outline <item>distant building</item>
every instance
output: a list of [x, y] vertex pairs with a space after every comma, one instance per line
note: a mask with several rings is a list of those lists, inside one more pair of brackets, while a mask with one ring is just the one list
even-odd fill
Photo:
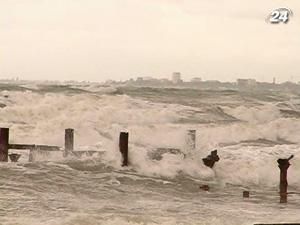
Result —
[[110, 85], [116, 83], [116, 81], [110, 79], [108, 80], [107, 80], [103, 83], [106, 85]]
[[151, 81], [156, 80], [154, 78], [147, 76], [149, 77], [142, 77], [143, 81]]
[[136, 82], [142, 82], [140, 83], [150, 81], [154, 81], [155, 79], [151, 77], [138, 77], [136, 80]]
[[151, 77], [138, 77], [135, 82], [130, 82], [133, 84], [135, 84], [145, 86], [161, 86], [167, 84], [171, 83], [170, 82], [169, 80], [165, 79], [158, 79]]
[[191, 81], [191, 82], [198, 83], [198, 82], [202, 82], [202, 79], [198, 77], [194, 77], [196, 78], [192, 78]]
[[170, 80], [168, 79], [162, 78], [164, 79], [160, 79], [159, 82], [164, 83], [170, 83]]
[[182, 83], [181, 77], [181, 73], [179, 72], [174, 72], [172, 75], [172, 82], [175, 84]]
[[143, 78], [141, 77], [137, 77], [136, 82], [142, 82], [143, 80]]
[[256, 84], [256, 80], [254, 79], [237, 79], [237, 85], [240, 87], [244, 87], [255, 86]]

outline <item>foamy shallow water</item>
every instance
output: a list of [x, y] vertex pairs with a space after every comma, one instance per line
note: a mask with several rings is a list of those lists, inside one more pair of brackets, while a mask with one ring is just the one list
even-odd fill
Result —
[[[252, 224], [256, 222], [299, 222], [300, 178], [299, 141], [300, 122], [298, 116], [298, 95], [286, 93], [267, 93], [260, 95], [233, 92], [155, 89], [123, 89], [124, 95], [115, 95], [115, 89], [98, 90], [94, 85], [90, 93], [88, 87], [76, 89], [76, 87], [40, 87], [36, 85], [32, 89], [27, 85], [25, 90], [20, 90], [16, 87], [0, 92], [0, 103], [7, 105], [0, 110], [0, 126], [10, 128], [10, 143], [46, 144], [63, 146], [65, 128], [71, 127], [75, 129], [75, 141], [76, 149], [101, 151], [101, 154], [79, 159], [72, 158], [64, 159], [61, 153], [38, 154], [35, 163], [28, 163], [28, 152], [23, 151], [20, 163], [0, 163], [0, 224], [162, 224], [166, 225], [181, 224]], [[278, 188], [279, 172], [276, 159], [296, 155], [289, 170], [289, 204], [279, 204]], [[120, 168], [121, 157], [118, 151], [118, 133], [123, 130], [130, 131], [130, 168]], [[166, 153], [159, 162], [150, 158], [148, 154], [161, 147], [180, 148], [188, 157]], [[206, 155], [216, 147], [221, 158], [213, 170], [202, 165], [201, 158]], [[188, 129], [197, 129], [197, 141], [196, 150], [189, 152], [185, 145], [185, 136]], [[242, 190], [250, 190], [251, 199], [242, 199]], [[208, 192], [198, 189], [201, 184], [208, 184], [212, 189]]]
[[[51, 162], [41, 162], [22, 164], [1, 165], [1, 215], [3, 224], [118, 224], [122, 223], [129, 224], [251, 224], [255, 222], [295, 222], [299, 221], [299, 195], [293, 193], [289, 197], [289, 203], [283, 205], [278, 203], [279, 197], [275, 188], [254, 185], [245, 187], [223, 184], [217, 180], [206, 181], [182, 175], [172, 179], [144, 176], [131, 170], [117, 170], [113, 168], [109, 168], [102, 164], [100, 159], [95, 158], [78, 161], [74, 160], [57, 163]], [[210, 192], [200, 191], [199, 184], [208, 183], [211, 187]], [[242, 199], [242, 190], [250, 190], [251, 199]]]

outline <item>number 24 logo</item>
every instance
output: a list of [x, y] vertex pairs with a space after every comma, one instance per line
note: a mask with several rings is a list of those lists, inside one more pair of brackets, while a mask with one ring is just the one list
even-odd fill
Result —
[[271, 12], [271, 13], [268, 17], [269, 22], [275, 24], [282, 23], [280, 22], [285, 23], [289, 22], [290, 16], [294, 15], [293, 14], [291, 10], [287, 8], [280, 8]]

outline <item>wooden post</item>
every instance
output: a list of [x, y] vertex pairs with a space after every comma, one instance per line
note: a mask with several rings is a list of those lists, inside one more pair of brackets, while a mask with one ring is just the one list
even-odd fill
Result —
[[119, 141], [119, 149], [122, 155], [123, 160], [122, 165], [123, 166], [128, 166], [128, 145], [129, 133], [125, 132], [121, 132], [120, 134]]
[[293, 158], [293, 155], [287, 159], [279, 159], [277, 160], [278, 164], [278, 166], [280, 169], [280, 203], [287, 203], [287, 189], [288, 185], [287, 178], [287, 171], [290, 165], [289, 160]]
[[196, 147], [196, 130], [188, 130], [187, 133], [187, 138], [186, 143], [189, 151], [190, 150], [194, 150]]
[[74, 150], [74, 129], [68, 128], [69, 129], [65, 129], [65, 147], [64, 156], [66, 156], [71, 152]]
[[8, 157], [9, 141], [9, 128], [0, 128], [0, 161], [3, 162], [8, 162]]

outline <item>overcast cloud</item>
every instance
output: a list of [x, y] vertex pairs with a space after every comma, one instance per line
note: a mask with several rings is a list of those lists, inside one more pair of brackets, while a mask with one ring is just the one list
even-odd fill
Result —
[[[173, 71], [180, 71], [186, 80], [197, 76], [206, 79], [234, 80], [238, 77], [252, 77], [264, 81], [271, 81], [274, 76], [280, 81], [291, 80], [300, 81], [300, 0], [154, 0], [0, 0], [0, 78], [9, 77], [18, 77], [22, 79], [39, 79], [82, 80], [103, 81], [109, 79], [126, 79], [139, 76], [169, 77]], [[272, 25], [265, 22], [267, 15], [274, 9], [280, 7], [287, 7], [293, 10], [294, 16], [288, 24]]]

